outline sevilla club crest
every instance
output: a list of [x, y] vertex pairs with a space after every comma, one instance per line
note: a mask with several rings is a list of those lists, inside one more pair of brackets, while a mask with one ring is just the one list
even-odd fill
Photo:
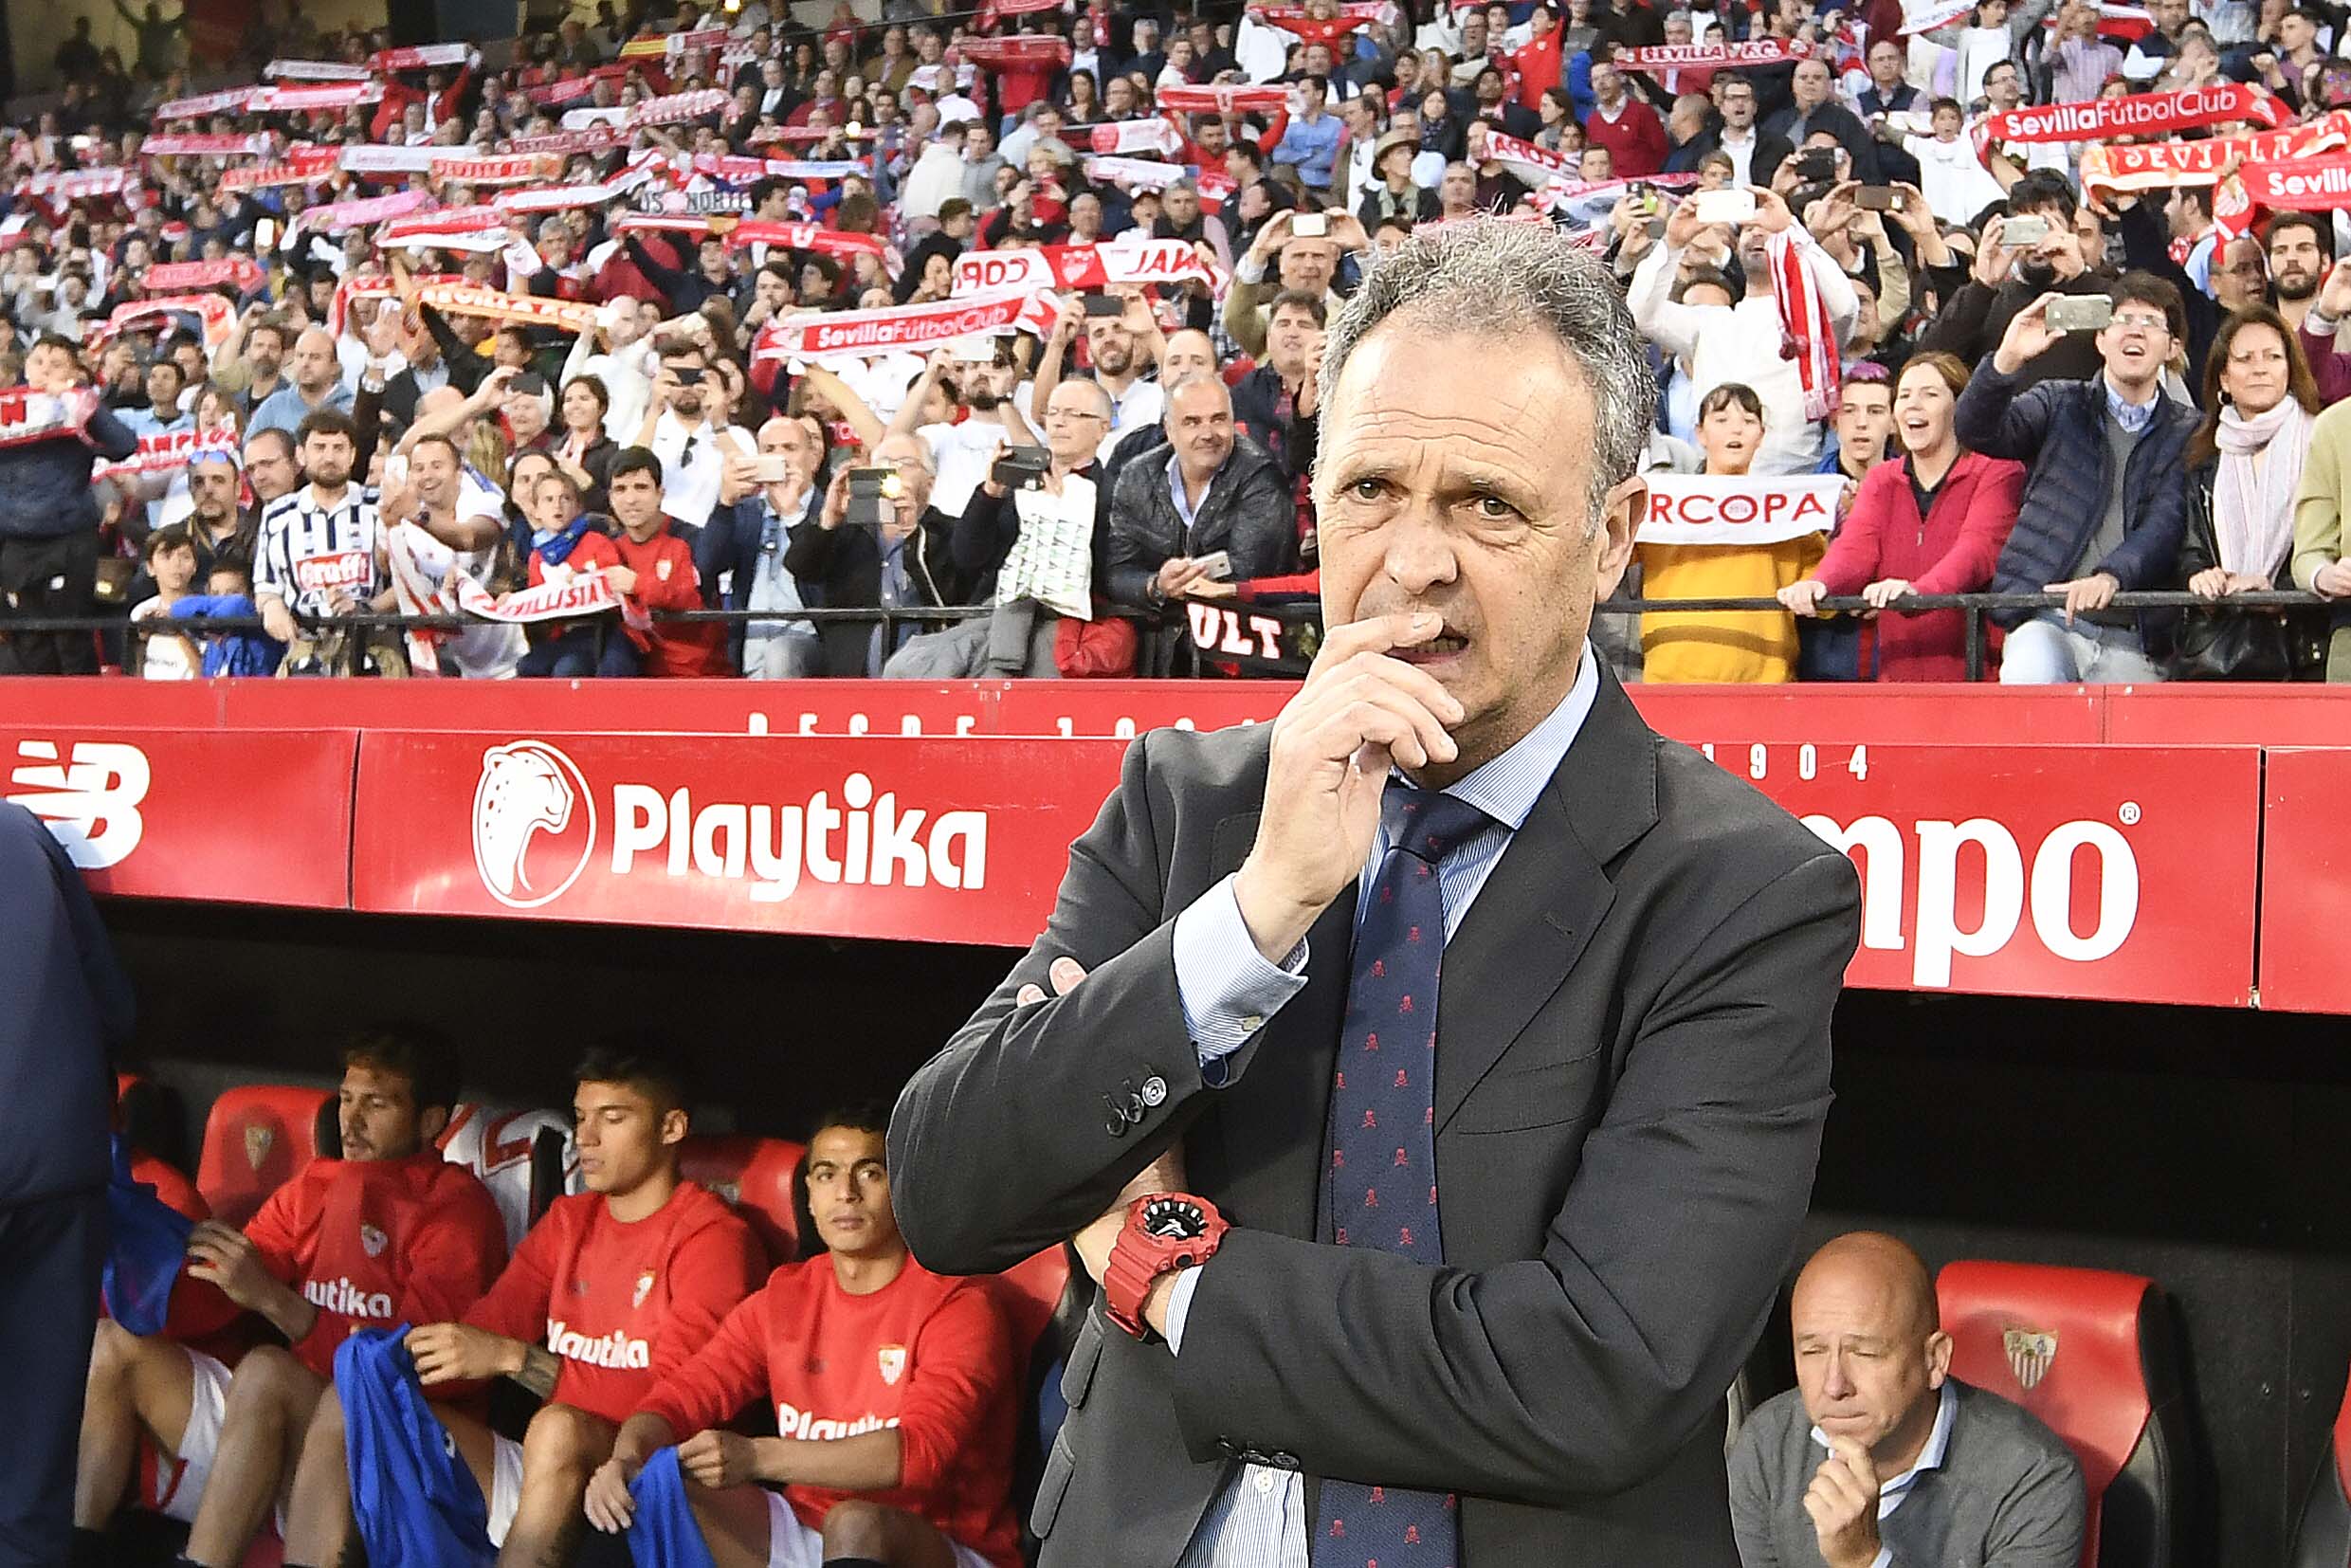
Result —
[[655, 1284], [656, 1274], [654, 1269], [648, 1267], [641, 1271], [636, 1282], [632, 1297], [632, 1308], [641, 1307]]
[[2058, 1336], [2053, 1332], [2043, 1332], [2021, 1328], [2008, 1328], [2003, 1335], [2003, 1343], [2009, 1364], [2022, 1389], [2030, 1392], [2046, 1377], [2052, 1365], [2058, 1347]]
[[359, 1236], [364, 1252], [371, 1258], [380, 1257], [389, 1245], [389, 1238], [386, 1232], [374, 1224], [363, 1222], [359, 1228]]
[[902, 1343], [881, 1346], [877, 1353], [878, 1368], [885, 1384], [895, 1386], [903, 1375], [907, 1364], [907, 1348]]
[[263, 1123], [250, 1123], [244, 1128], [244, 1147], [250, 1169], [258, 1174], [274, 1145], [275, 1133], [271, 1127]]

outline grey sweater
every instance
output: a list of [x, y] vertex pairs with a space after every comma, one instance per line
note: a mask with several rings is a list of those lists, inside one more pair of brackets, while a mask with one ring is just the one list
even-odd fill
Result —
[[[1921, 1473], [1894, 1513], [1881, 1521], [1881, 1538], [1897, 1568], [2076, 1568], [2084, 1542], [2086, 1504], [2079, 1464], [2061, 1439], [2032, 1414], [1999, 1396], [1952, 1379], [1959, 1399], [1941, 1468]], [[1813, 1423], [1794, 1389], [1759, 1407], [1739, 1433], [1728, 1465], [1733, 1525], [1743, 1568], [1823, 1568], [1815, 1531], [1801, 1501], [1826, 1452], [1810, 1435]]]

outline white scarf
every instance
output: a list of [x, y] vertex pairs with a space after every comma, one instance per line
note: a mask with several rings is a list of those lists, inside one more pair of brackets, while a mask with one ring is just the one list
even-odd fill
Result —
[[2293, 530], [2293, 501], [2304, 466], [2313, 417], [2289, 393], [2271, 409], [2249, 419], [2240, 415], [2233, 405], [2223, 405], [2214, 439], [2219, 454], [2214, 492], [2215, 531], [2220, 565], [2232, 574], [2266, 575], [2273, 571], [2290, 547]]

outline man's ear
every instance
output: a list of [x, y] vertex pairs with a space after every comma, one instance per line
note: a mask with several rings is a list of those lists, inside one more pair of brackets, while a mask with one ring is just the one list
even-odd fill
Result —
[[1928, 1385], [1929, 1389], [1940, 1389], [1948, 1376], [1954, 1350], [1954, 1341], [1949, 1334], [1939, 1330], [1928, 1338], [1926, 1348], [1927, 1355]]
[[688, 1114], [683, 1108], [673, 1108], [664, 1113], [660, 1132], [660, 1141], [665, 1145], [676, 1145], [682, 1143], [690, 1132], [690, 1121]]
[[1649, 493], [1645, 477], [1637, 474], [1620, 482], [1610, 490], [1601, 506], [1594, 589], [1595, 600], [1606, 598], [1614, 592], [1630, 563], [1635, 538], [1649, 509]]
[[420, 1143], [427, 1148], [433, 1146], [448, 1125], [451, 1114], [449, 1107], [435, 1105], [426, 1107], [420, 1114], [418, 1125]]

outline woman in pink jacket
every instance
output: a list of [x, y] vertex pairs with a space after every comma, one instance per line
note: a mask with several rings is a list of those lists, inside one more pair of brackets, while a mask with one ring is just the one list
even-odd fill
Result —
[[[1912, 594], [1942, 594], [1977, 591], [1990, 583], [1997, 557], [2016, 517], [2025, 473], [2023, 465], [1962, 450], [1953, 431], [1953, 410], [1969, 374], [1956, 356], [1935, 352], [1909, 359], [1897, 382], [1893, 412], [1902, 458], [1878, 464], [1864, 479], [1848, 514], [1814, 574], [1779, 591], [1780, 601], [1799, 615], [1814, 614], [1823, 597], [1860, 594], [1881, 611]], [[1865, 646], [1860, 664], [1882, 681], [1960, 681], [1966, 679], [1963, 613], [1949, 610], [1917, 614], [1880, 614], [1873, 620], [1875, 648]]]

